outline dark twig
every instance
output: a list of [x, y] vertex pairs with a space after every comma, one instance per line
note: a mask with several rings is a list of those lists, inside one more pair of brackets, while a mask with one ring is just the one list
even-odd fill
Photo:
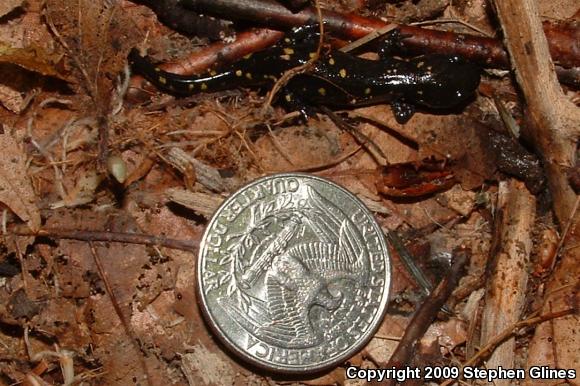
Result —
[[[454, 252], [454, 259], [448, 273], [415, 313], [398, 345], [387, 364], [381, 367], [390, 368], [402, 368], [408, 364], [413, 354], [415, 347], [419, 340], [425, 333], [435, 318], [439, 309], [443, 306], [457, 284], [462, 275], [464, 266], [468, 259], [469, 251], [464, 249]], [[386, 381], [386, 385], [394, 385], [395, 379]], [[372, 381], [370, 384], [375, 385]]]
[[[498, 39], [426, 29], [412, 26], [399, 25], [402, 35], [406, 36], [402, 42], [403, 48], [419, 53], [435, 53], [459, 55], [489, 67], [510, 68], [507, 53]], [[267, 27], [284, 29], [309, 23], [316, 23], [316, 10], [311, 6], [297, 13], [293, 13], [274, 0], [183, 0], [187, 4], [195, 4], [196, 9], [202, 10], [208, 14], [227, 19], [250, 21]], [[555, 61], [566, 67], [580, 66], [580, 43], [578, 27], [568, 24], [563, 25], [545, 22], [544, 27], [550, 46], [551, 53]], [[349, 39], [357, 39], [388, 25], [382, 20], [323, 10], [323, 19], [328, 29], [336, 34]]]
[[12, 232], [13, 235], [22, 236], [31, 236], [52, 238], [59, 239], [68, 239], [92, 242], [113, 242], [159, 246], [182, 250], [190, 252], [196, 252], [199, 245], [199, 241], [179, 240], [173, 239], [162, 236], [156, 236], [144, 234], [98, 231], [77, 230], [55, 229], [43, 229], [37, 232], [33, 232], [29, 230], [16, 228]]
[[[459, 55], [489, 67], [510, 68], [507, 55], [500, 41], [491, 38], [440, 31], [411, 26], [398, 26], [405, 38], [401, 42], [404, 48], [414, 53], [437, 53]], [[190, 75], [224, 63], [235, 61], [250, 53], [263, 49], [275, 43], [283, 36], [282, 32], [270, 29], [258, 29], [238, 34], [236, 40], [230, 44], [216, 43], [194, 53], [188, 58], [178, 63], [167, 63], [159, 66], [162, 70], [183, 75]], [[208, 12], [212, 12], [216, 15], [224, 13], [230, 16], [263, 24], [267, 23], [277, 28], [283, 29], [316, 21], [316, 9], [307, 8], [298, 13], [293, 13], [280, 4], [267, 0], [234, 1], [230, 0], [189, 0], [185, 3], [193, 3], [197, 7], [208, 7]], [[387, 23], [377, 19], [359, 17], [352, 15], [344, 15], [330, 11], [323, 11], [323, 18], [328, 29], [348, 39], [358, 39], [372, 32], [386, 27]], [[551, 46], [558, 47], [553, 57], [567, 67], [580, 66], [580, 48], [572, 29], [558, 28], [548, 23], [544, 25]], [[143, 90], [152, 91], [156, 89], [139, 76], [133, 76], [128, 93], [129, 100], [135, 102], [143, 100]], [[561, 81], [576, 87], [580, 83], [577, 71], [569, 70], [558, 66]], [[570, 54], [564, 48], [569, 47]]]
[[137, 2], [145, 5], [152, 9], [160, 21], [175, 30], [186, 34], [201, 37], [206, 37], [212, 40], [219, 40], [232, 35], [234, 31], [231, 28], [231, 22], [226, 21], [203, 15], [200, 15], [193, 11], [183, 8], [180, 0], [139, 0]]
[[352, 135], [359, 144], [365, 148], [370, 149], [374, 149], [380, 157], [382, 157], [385, 161], [387, 157], [380, 147], [369, 137], [353, 126], [336, 114], [326, 106], [317, 106], [324, 114], [328, 116], [331, 121], [340, 129], [345, 131]]

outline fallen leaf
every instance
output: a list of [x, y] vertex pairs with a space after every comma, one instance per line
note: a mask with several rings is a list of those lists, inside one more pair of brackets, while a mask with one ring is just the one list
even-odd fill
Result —
[[26, 222], [32, 231], [37, 231], [40, 227], [41, 222], [40, 213], [36, 203], [36, 197], [30, 180], [27, 174], [25, 162], [26, 157], [16, 140], [9, 134], [0, 134], [0, 149], [2, 149], [0, 156], [0, 201], [8, 207], [22, 220]]
[[3, 0], [0, 4], [0, 17], [2, 17], [7, 14], [11, 12], [16, 8], [22, 5], [24, 1], [22, 0]]
[[41, 47], [32, 45], [28, 47], [20, 48], [12, 47], [4, 43], [0, 42], [0, 62], [14, 64], [27, 70], [42, 74], [42, 75], [55, 77], [66, 81], [67, 79], [56, 70], [56, 64], [61, 60], [61, 55], [51, 54]]

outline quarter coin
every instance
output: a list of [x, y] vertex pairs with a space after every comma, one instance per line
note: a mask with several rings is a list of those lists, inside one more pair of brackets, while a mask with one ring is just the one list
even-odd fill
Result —
[[359, 351], [373, 335], [382, 320], [387, 304], [391, 273], [389, 255], [382, 231], [365, 205], [347, 190], [328, 180], [304, 174], [278, 174], [256, 180], [237, 191], [220, 206], [207, 226], [200, 248], [197, 267], [198, 291], [201, 308], [211, 328], [227, 347], [250, 363], [271, 371], [290, 373], [303, 373], [324, 370], [345, 361]]

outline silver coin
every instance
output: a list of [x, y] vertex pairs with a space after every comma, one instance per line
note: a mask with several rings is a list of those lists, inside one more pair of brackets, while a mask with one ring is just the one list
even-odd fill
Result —
[[347, 360], [363, 347], [373, 335], [382, 320], [387, 304], [391, 272], [388, 250], [381, 229], [363, 203], [342, 187], [322, 178], [301, 174], [278, 174], [259, 179], [242, 188], [225, 201], [216, 212], [207, 227], [200, 248], [198, 263], [198, 293], [202, 310], [214, 332], [229, 348], [254, 365], [273, 371], [291, 373], [313, 372], [329, 368]]

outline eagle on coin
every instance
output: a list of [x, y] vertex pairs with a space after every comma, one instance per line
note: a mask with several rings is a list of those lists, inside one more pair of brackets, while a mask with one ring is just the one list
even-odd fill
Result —
[[[364, 285], [367, 280], [370, 262], [364, 238], [351, 219], [339, 208], [311, 187], [307, 187], [308, 205], [289, 221], [290, 224], [280, 231], [277, 238], [270, 239], [268, 244], [252, 265], [241, 277], [247, 280], [245, 289], [249, 283], [254, 284], [258, 277], [263, 278], [265, 284], [262, 299], [252, 298], [252, 307], [245, 313], [232, 298], [224, 297], [219, 300], [222, 307], [233, 315], [236, 322], [254, 336], [273, 345], [289, 348], [305, 348], [314, 346], [322, 342], [326, 332], [321, 326], [320, 316], [331, 314], [347, 307], [353, 296], [345, 292]], [[309, 226], [319, 240], [301, 241], [291, 229], [295, 229], [298, 223]]]

